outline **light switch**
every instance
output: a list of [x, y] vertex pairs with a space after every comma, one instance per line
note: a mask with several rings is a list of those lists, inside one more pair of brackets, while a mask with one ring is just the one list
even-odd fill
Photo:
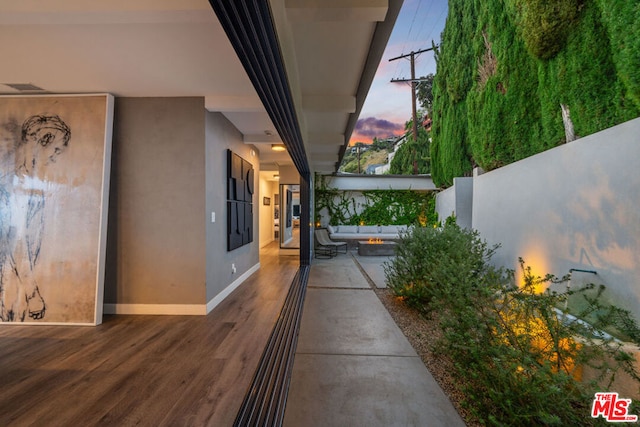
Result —
[[211, 214], [211, 222], [214, 223], [215, 223], [215, 212], [212, 211]]

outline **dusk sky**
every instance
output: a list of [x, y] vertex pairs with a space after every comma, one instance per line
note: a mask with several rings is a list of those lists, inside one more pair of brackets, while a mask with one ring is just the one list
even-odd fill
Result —
[[[433, 41], [437, 45], [447, 17], [447, 0], [405, 0], [385, 51], [354, 131], [351, 137], [350, 144], [357, 142], [371, 142], [374, 136], [381, 138], [393, 135], [401, 135], [404, 131], [404, 123], [411, 119], [411, 91], [408, 83], [391, 83], [392, 79], [410, 78], [410, 62], [408, 58], [389, 62], [390, 58], [431, 47]], [[420, 77], [437, 71], [433, 52], [425, 52], [416, 57], [416, 76]]]

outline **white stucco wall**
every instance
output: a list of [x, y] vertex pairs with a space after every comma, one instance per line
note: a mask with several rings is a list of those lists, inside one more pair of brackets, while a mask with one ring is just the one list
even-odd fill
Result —
[[436, 199], [436, 211], [439, 221], [443, 222], [452, 215], [455, 215], [457, 224], [461, 227], [466, 228], [472, 228], [473, 187], [473, 178], [467, 177], [462, 177], [458, 178], [454, 178], [454, 185], [451, 187], [439, 193]]
[[454, 185], [438, 193], [436, 197], [436, 205], [435, 209], [438, 215], [438, 220], [442, 222], [451, 215], [455, 215], [455, 211], [456, 189]]
[[326, 176], [326, 182], [328, 186], [342, 190], [383, 190], [394, 189], [396, 190], [409, 189], [417, 191], [436, 190], [430, 175], [407, 175], [403, 176], [397, 175], [353, 175]]
[[640, 157], [640, 118], [575, 141], [479, 176], [473, 179], [473, 205], [472, 226], [490, 243], [502, 244], [494, 259], [495, 264], [517, 269], [519, 256], [523, 258], [536, 274], [551, 273], [562, 277], [572, 269], [596, 270], [598, 276], [574, 272], [572, 285], [587, 281], [605, 284], [616, 303], [630, 310], [640, 319], [640, 172], [638, 168]]
[[[274, 225], [274, 210], [276, 201], [274, 196], [277, 192], [277, 182], [269, 181], [262, 176], [259, 178], [259, 194], [258, 201], [259, 223], [259, 243], [261, 248], [269, 244], [275, 240]], [[264, 197], [270, 198], [270, 205], [264, 205]]]

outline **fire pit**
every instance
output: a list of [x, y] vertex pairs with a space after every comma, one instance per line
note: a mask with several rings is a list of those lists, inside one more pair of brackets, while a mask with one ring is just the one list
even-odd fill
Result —
[[395, 255], [395, 250], [396, 242], [383, 240], [379, 239], [370, 239], [367, 241], [358, 241], [358, 255], [363, 256], [390, 256]]

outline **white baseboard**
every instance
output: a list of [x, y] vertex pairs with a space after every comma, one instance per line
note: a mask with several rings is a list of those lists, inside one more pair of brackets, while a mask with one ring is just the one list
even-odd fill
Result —
[[104, 304], [104, 314], [115, 314], [138, 315], [207, 315], [205, 304]]
[[229, 295], [241, 284], [249, 277], [258, 270], [260, 269], [260, 262], [256, 264], [244, 273], [217, 295], [208, 302], [206, 306], [206, 314], [208, 314]]
[[209, 313], [250, 276], [261, 267], [259, 262], [244, 273], [206, 304], [104, 304], [103, 309], [103, 314], [141, 315], [206, 315]]

